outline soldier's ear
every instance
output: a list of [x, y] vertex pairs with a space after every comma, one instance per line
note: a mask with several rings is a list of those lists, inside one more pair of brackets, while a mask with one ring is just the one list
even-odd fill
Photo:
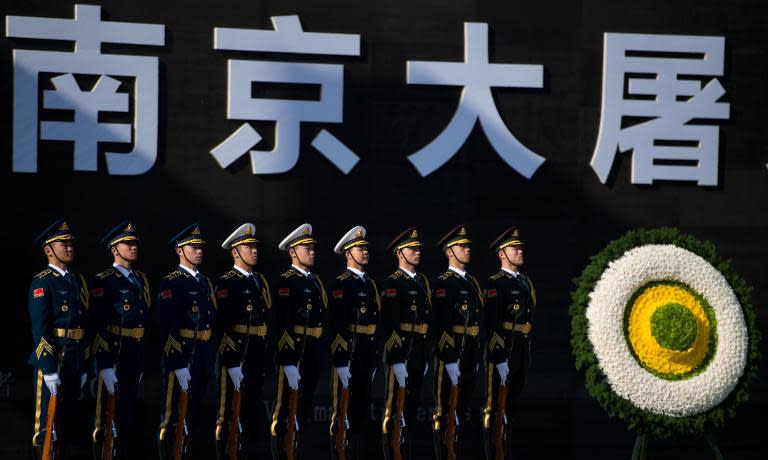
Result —
[[231, 254], [233, 258], [238, 259], [240, 259], [239, 253], [238, 253], [237, 249], [233, 248], [231, 250]]

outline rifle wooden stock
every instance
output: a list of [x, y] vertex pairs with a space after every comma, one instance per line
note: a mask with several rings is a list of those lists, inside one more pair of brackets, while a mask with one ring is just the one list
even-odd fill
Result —
[[296, 456], [295, 450], [297, 445], [297, 431], [298, 421], [297, 416], [299, 391], [291, 389], [289, 399], [289, 412], [287, 422], [288, 422], [287, 431], [284, 440], [284, 449], [286, 454], [287, 460], [295, 460]]
[[239, 421], [241, 405], [241, 390], [234, 390], [232, 398], [232, 411], [229, 429], [229, 433], [227, 447], [228, 455], [230, 460], [237, 460], [239, 427]]
[[337, 423], [338, 425], [336, 435], [335, 444], [338, 460], [346, 460], [346, 452], [345, 448], [347, 443], [347, 426], [349, 403], [349, 388], [342, 388], [341, 393], [339, 415]]
[[113, 456], [114, 433], [113, 429], [115, 416], [116, 394], [112, 393], [107, 396], [106, 406], [104, 440], [102, 448], [102, 460], [112, 460]]
[[448, 460], [455, 460], [456, 456], [455, 445], [454, 445], [456, 433], [457, 403], [458, 405], [458, 385], [452, 385], [450, 392], [449, 399], [448, 417], [445, 434], [445, 444], [447, 452], [447, 456]]
[[503, 448], [504, 444], [505, 418], [506, 402], [507, 392], [506, 385], [502, 383], [499, 386], [497, 400], [496, 414], [494, 428], [495, 460], [504, 460], [504, 450]]
[[57, 396], [52, 394], [51, 393], [49, 400], [47, 412], [46, 430], [43, 447], [43, 460], [49, 460], [52, 458], [53, 444], [53, 432], [55, 428], [55, 424], [57, 408]]
[[189, 394], [188, 391], [182, 391], [179, 396], [178, 407], [178, 417], [175, 431], [173, 451], [173, 460], [182, 460], [185, 441], [185, 421], [188, 409]]
[[396, 401], [396, 411], [394, 425], [391, 438], [391, 446], [393, 450], [393, 460], [402, 460], [401, 446], [402, 444], [402, 433], [404, 413], [404, 409], [406, 392], [404, 387], [399, 387], [397, 392]]

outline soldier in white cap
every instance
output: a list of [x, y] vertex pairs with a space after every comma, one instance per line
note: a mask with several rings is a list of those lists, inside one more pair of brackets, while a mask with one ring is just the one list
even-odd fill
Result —
[[[274, 291], [277, 347], [276, 361], [279, 366], [275, 409], [272, 417], [271, 432], [272, 455], [275, 460], [285, 458], [288, 450], [300, 448], [296, 441], [288, 442], [284, 439], [291, 423], [291, 432], [309, 419], [312, 413], [312, 403], [321, 370], [322, 354], [320, 342], [325, 324], [328, 299], [322, 281], [311, 270], [315, 263], [315, 239], [312, 234], [312, 226], [306, 222], [294, 230], [278, 245], [279, 249], [288, 252], [292, 266], [278, 278]], [[289, 401], [292, 393], [298, 396], [297, 413], [291, 413]]]
[[[222, 248], [229, 251], [233, 261], [233, 268], [218, 278], [215, 290], [218, 306], [217, 326], [220, 332], [218, 382], [219, 405], [215, 431], [217, 459], [245, 458], [248, 442], [256, 437], [260, 431], [256, 425], [259, 419], [257, 414], [261, 405], [261, 392], [267, 365], [266, 348], [268, 337], [268, 315], [272, 304], [269, 286], [264, 276], [254, 271], [258, 258], [258, 241], [255, 236], [255, 225], [246, 223], [236, 229], [222, 244]], [[233, 434], [231, 430], [240, 428], [241, 432]]]
[[[381, 305], [380, 297], [376, 284], [364, 271], [369, 259], [368, 243], [365, 239], [366, 231], [363, 226], [355, 226], [342, 237], [334, 248], [335, 253], [342, 254], [346, 262], [346, 270], [334, 280], [330, 310], [332, 363], [335, 369], [332, 373], [333, 408], [330, 431], [332, 438], [332, 458], [341, 457], [337, 436], [339, 425], [348, 423], [349, 429], [348, 457], [359, 458], [362, 436], [370, 422], [369, 410], [373, 374], [378, 362], [376, 333]], [[340, 412], [342, 392], [345, 388], [349, 390], [349, 413], [347, 421]]]

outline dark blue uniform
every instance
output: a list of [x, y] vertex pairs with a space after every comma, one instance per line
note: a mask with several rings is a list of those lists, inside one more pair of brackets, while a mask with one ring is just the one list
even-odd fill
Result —
[[157, 305], [162, 352], [161, 364], [163, 405], [158, 437], [160, 442], [161, 454], [172, 448], [177, 419], [178, 399], [180, 391], [174, 370], [190, 366], [191, 379], [189, 393], [189, 411], [186, 417], [189, 435], [188, 439], [191, 446], [199, 439], [211, 439], [201, 434], [196, 434], [203, 397], [212, 374], [215, 346], [212, 337], [216, 312], [216, 306], [213, 288], [209, 279], [198, 271], [198, 278], [193, 277], [185, 268], [180, 267], [163, 278], [160, 284]]
[[[350, 398], [349, 405], [350, 442], [352, 452], [356, 451], [362, 436], [370, 422], [369, 408], [372, 389], [373, 372], [378, 365], [378, 347], [377, 334], [381, 305], [380, 295], [373, 279], [367, 276], [363, 279], [348, 269], [335, 279], [332, 289], [332, 297], [330, 309], [332, 366], [337, 367], [350, 366], [351, 377], [349, 381]], [[339, 405], [342, 386], [336, 373], [332, 371], [333, 410], [331, 422], [330, 433], [334, 435], [338, 424], [344, 422], [338, 420]]]
[[50, 392], [43, 379], [43, 375], [58, 372], [62, 383], [58, 391], [58, 418], [57, 439], [64, 439], [74, 414], [75, 407], [80, 395], [81, 375], [86, 372], [90, 356], [89, 300], [88, 287], [83, 277], [70, 271], [64, 277], [55, 269], [49, 267], [35, 276], [31, 284], [29, 298], [29, 309], [34, 347], [28, 361], [35, 369], [35, 418], [33, 446], [42, 446], [45, 434], [45, 428]]
[[226, 443], [231, 422], [233, 385], [226, 369], [242, 365], [243, 379], [240, 389], [241, 393], [241, 402], [240, 421], [242, 429], [240, 436], [240, 444], [245, 446], [249, 437], [256, 437], [259, 407], [262, 403], [261, 394], [266, 368], [272, 365], [271, 360], [267, 361], [266, 356], [268, 332], [268, 316], [271, 305], [271, 298], [269, 286], [264, 276], [258, 273], [247, 276], [234, 268], [219, 278], [215, 289], [218, 306], [217, 328], [220, 332], [218, 382], [219, 407], [217, 415], [215, 436], [219, 446], [220, 458], [224, 458], [222, 452], [226, 451]]
[[[116, 405], [114, 420], [117, 436], [115, 443], [123, 446], [117, 450], [130, 449], [134, 437], [133, 423], [140, 380], [144, 369], [145, 330], [149, 319], [150, 295], [149, 284], [144, 273], [134, 270], [132, 280], [125, 276], [117, 268], [112, 267], [96, 275], [91, 283], [91, 301], [96, 333], [93, 344], [97, 371], [114, 367], [118, 382], [115, 389]], [[96, 445], [96, 452], [101, 453], [100, 445], [103, 437], [106, 399], [108, 392], [100, 376], [98, 384], [93, 440]]]

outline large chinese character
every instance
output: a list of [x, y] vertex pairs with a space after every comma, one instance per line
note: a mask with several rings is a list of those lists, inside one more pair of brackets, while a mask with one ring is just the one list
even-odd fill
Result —
[[[74, 52], [19, 50], [13, 52], [14, 78], [13, 172], [37, 172], [38, 140], [72, 141], [74, 145], [74, 171], [97, 171], [99, 142], [133, 143], [132, 151], [125, 153], [105, 152], [108, 173], [118, 175], [133, 175], [145, 173], [154, 165], [157, 154], [158, 74], [158, 58], [152, 57], [106, 54], [101, 53], [101, 43], [152, 45], [164, 45], [164, 25], [101, 21], [101, 7], [92, 5], [75, 5], [75, 20], [8, 16], [6, 36], [10, 37], [75, 41]], [[73, 121], [41, 121], [38, 133], [39, 107], [39, 73], [61, 74], [51, 79], [55, 89], [43, 91], [42, 109], [70, 110], [74, 113]], [[129, 94], [118, 92], [121, 82], [109, 76], [134, 78], [134, 123], [99, 123], [99, 112], [129, 113]], [[74, 74], [100, 76], [92, 90], [83, 90], [74, 78]]]
[[717, 102], [725, 92], [718, 79], [712, 78], [702, 87], [702, 77], [714, 77], [723, 75], [724, 55], [724, 37], [624, 34], [606, 33], [604, 37], [604, 64], [602, 113], [598, 139], [591, 163], [601, 182], [605, 183], [610, 173], [617, 149], [623, 152], [633, 150], [631, 180], [633, 184], [650, 184], [655, 180], [696, 181], [700, 185], [714, 186], [718, 184], [718, 152], [719, 130], [717, 126], [700, 124], [702, 119], [727, 119], [729, 115], [729, 103]]
[[[253, 174], [270, 174], [288, 172], [299, 160], [300, 122], [317, 122], [340, 123], [343, 118], [343, 65], [254, 61], [230, 59], [228, 63], [228, 107], [227, 118], [233, 120], [250, 120], [275, 121], [275, 145], [271, 151], [251, 150], [262, 138], [248, 122], [244, 123], [230, 136], [210, 152], [224, 169], [249, 150]], [[354, 56], [360, 55], [360, 35], [303, 32], [298, 16], [277, 16], [271, 18], [275, 31], [225, 28], [214, 28], [214, 49], [227, 50]], [[320, 85], [320, 99], [315, 101], [259, 98], [252, 97], [252, 86], [254, 82], [286, 83]], [[359, 160], [358, 156], [323, 128], [311, 144], [346, 175]]]
[[457, 111], [443, 132], [428, 145], [408, 157], [422, 176], [430, 174], [452, 158], [465, 141], [478, 120], [485, 134], [500, 157], [510, 166], [526, 178], [530, 178], [545, 160], [521, 144], [506, 127], [499, 114], [491, 94], [491, 87], [510, 87], [543, 88], [543, 65], [497, 64], [489, 63], [488, 50], [488, 25], [484, 23], [465, 23], [465, 57], [463, 63], [424, 61], [407, 61], [407, 83], [413, 84], [463, 86], [463, 90]]

